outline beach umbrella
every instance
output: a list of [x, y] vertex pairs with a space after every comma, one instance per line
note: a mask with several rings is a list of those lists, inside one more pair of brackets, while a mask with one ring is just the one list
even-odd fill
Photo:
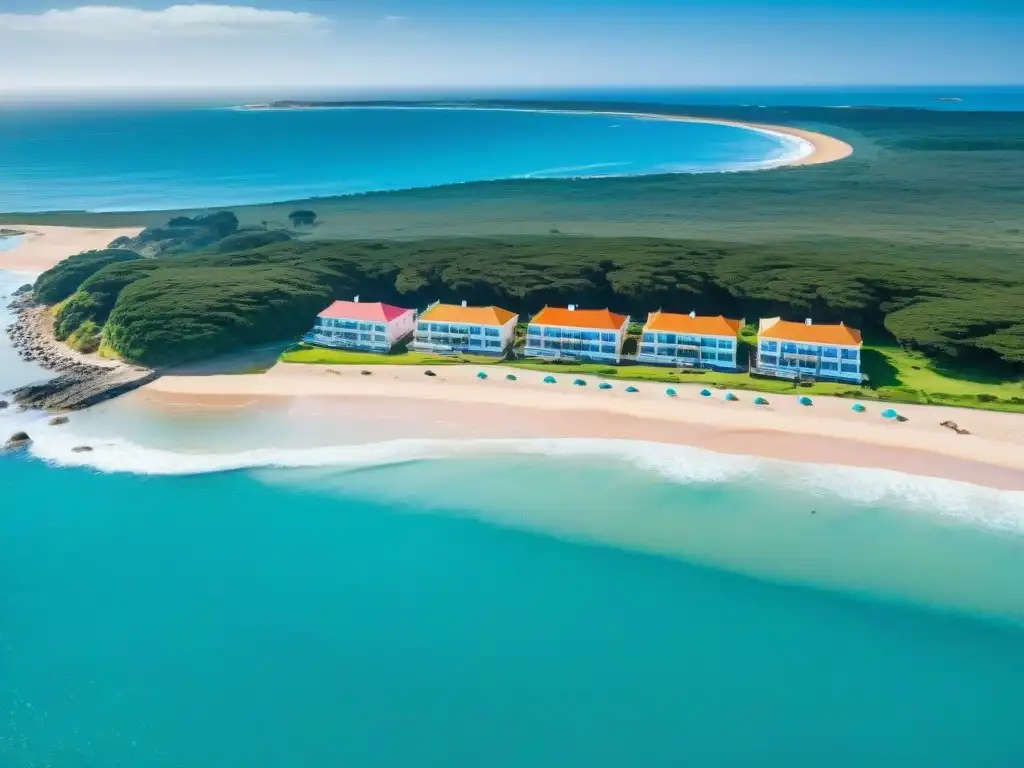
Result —
[[702, 389], [699, 394], [704, 397], [710, 397], [712, 393], [711, 392], [710, 390], [706, 389]]
[[755, 405], [760, 406], [765, 406], [769, 405], [769, 401], [763, 397], [756, 397], [753, 401]]
[[805, 396], [801, 396], [798, 401], [800, 405], [807, 406], [812, 406], [813, 402], [810, 397]]
[[487, 379], [488, 377], [487, 373], [482, 371], [481, 371], [477, 373], [477, 378], [480, 379]]
[[739, 398], [731, 392], [727, 392], [725, 396], [725, 401], [729, 401], [730, 402], [734, 401], [738, 401]]
[[666, 391], [666, 395], [667, 395], [671, 397], [676, 397], [677, 395], [677, 391], [673, 388], [667, 388]]
[[898, 412], [891, 408], [888, 408], [881, 413], [881, 416], [886, 419], [896, 419], [898, 416]]
[[635, 393], [639, 391], [636, 387], [632, 386], [629, 386], [624, 390], [628, 393]]
[[507, 374], [505, 378], [509, 381], [516, 381], [517, 377], [513, 374]]
[[602, 382], [598, 385], [599, 389], [606, 390], [612, 389], [613, 387], [611, 383], [607, 382]]
[[543, 383], [547, 383], [551, 384], [556, 383], [556, 380], [554, 376], [548, 375], [543, 379]]
[[855, 403], [852, 407], [851, 410], [858, 413], [862, 413], [866, 411], [866, 407], [859, 403]]
[[576, 386], [587, 386], [587, 382], [585, 380], [577, 378], [572, 382]]

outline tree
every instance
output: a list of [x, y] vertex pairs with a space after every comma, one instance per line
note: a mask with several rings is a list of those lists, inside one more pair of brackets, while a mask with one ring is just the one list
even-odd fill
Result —
[[316, 213], [310, 210], [296, 210], [289, 214], [289, 219], [294, 227], [308, 226], [312, 226], [315, 224], [317, 217]]

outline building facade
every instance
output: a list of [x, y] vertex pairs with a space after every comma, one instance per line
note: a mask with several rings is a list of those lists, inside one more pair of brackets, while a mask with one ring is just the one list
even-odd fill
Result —
[[336, 301], [319, 313], [315, 325], [303, 339], [308, 343], [327, 347], [386, 353], [396, 344], [411, 335], [415, 324], [415, 310], [377, 302], [360, 302], [357, 296], [354, 301]]
[[525, 355], [529, 357], [553, 359], [586, 360], [614, 363], [620, 362], [629, 320], [629, 316], [612, 313], [608, 309], [596, 310], [579, 309], [573, 304], [565, 308], [545, 307], [532, 318], [527, 329]]
[[470, 307], [464, 302], [460, 305], [443, 304], [438, 302], [427, 308], [418, 318], [411, 348], [420, 351], [445, 354], [461, 352], [499, 356], [504, 355], [513, 342], [518, 315], [499, 307]]
[[841, 323], [837, 325], [816, 325], [809, 319], [802, 323], [786, 321], [776, 318], [760, 319], [755, 373], [794, 379], [806, 378], [827, 379], [860, 383], [867, 378], [861, 374], [861, 356], [862, 338], [860, 332]]
[[694, 313], [677, 314], [658, 311], [649, 314], [647, 322], [644, 327], [637, 357], [638, 362], [689, 367], [733, 370], [737, 368], [737, 338], [742, 322], [720, 316], [698, 316]]

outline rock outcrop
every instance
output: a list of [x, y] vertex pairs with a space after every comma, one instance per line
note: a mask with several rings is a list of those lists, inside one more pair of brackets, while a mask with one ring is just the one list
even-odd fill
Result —
[[69, 418], [65, 416], [57, 416], [50, 419], [48, 423], [51, 426], [57, 426], [69, 423]]
[[14, 450], [25, 447], [33, 441], [28, 434], [24, 432], [15, 432], [4, 444], [4, 450]]

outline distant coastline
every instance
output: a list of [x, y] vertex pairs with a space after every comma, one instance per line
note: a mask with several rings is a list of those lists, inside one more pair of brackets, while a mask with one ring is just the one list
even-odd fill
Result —
[[391, 103], [296, 101], [276, 101], [267, 103], [238, 105], [236, 109], [246, 111], [278, 111], [324, 109], [419, 109], [536, 112], [558, 114], [583, 114], [630, 118], [649, 119], [731, 126], [759, 132], [785, 139], [796, 140], [801, 152], [749, 169], [756, 170], [787, 166], [815, 165], [838, 161], [853, 154], [853, 147], [840, 139], [818, 132], [783, 125], [744, 121], [717, 117], [678, 114], [650, 111], [630, 111], [556, 107], [546, 108], [541, 105], [523, 106], [492, 104], [454, 103]]

